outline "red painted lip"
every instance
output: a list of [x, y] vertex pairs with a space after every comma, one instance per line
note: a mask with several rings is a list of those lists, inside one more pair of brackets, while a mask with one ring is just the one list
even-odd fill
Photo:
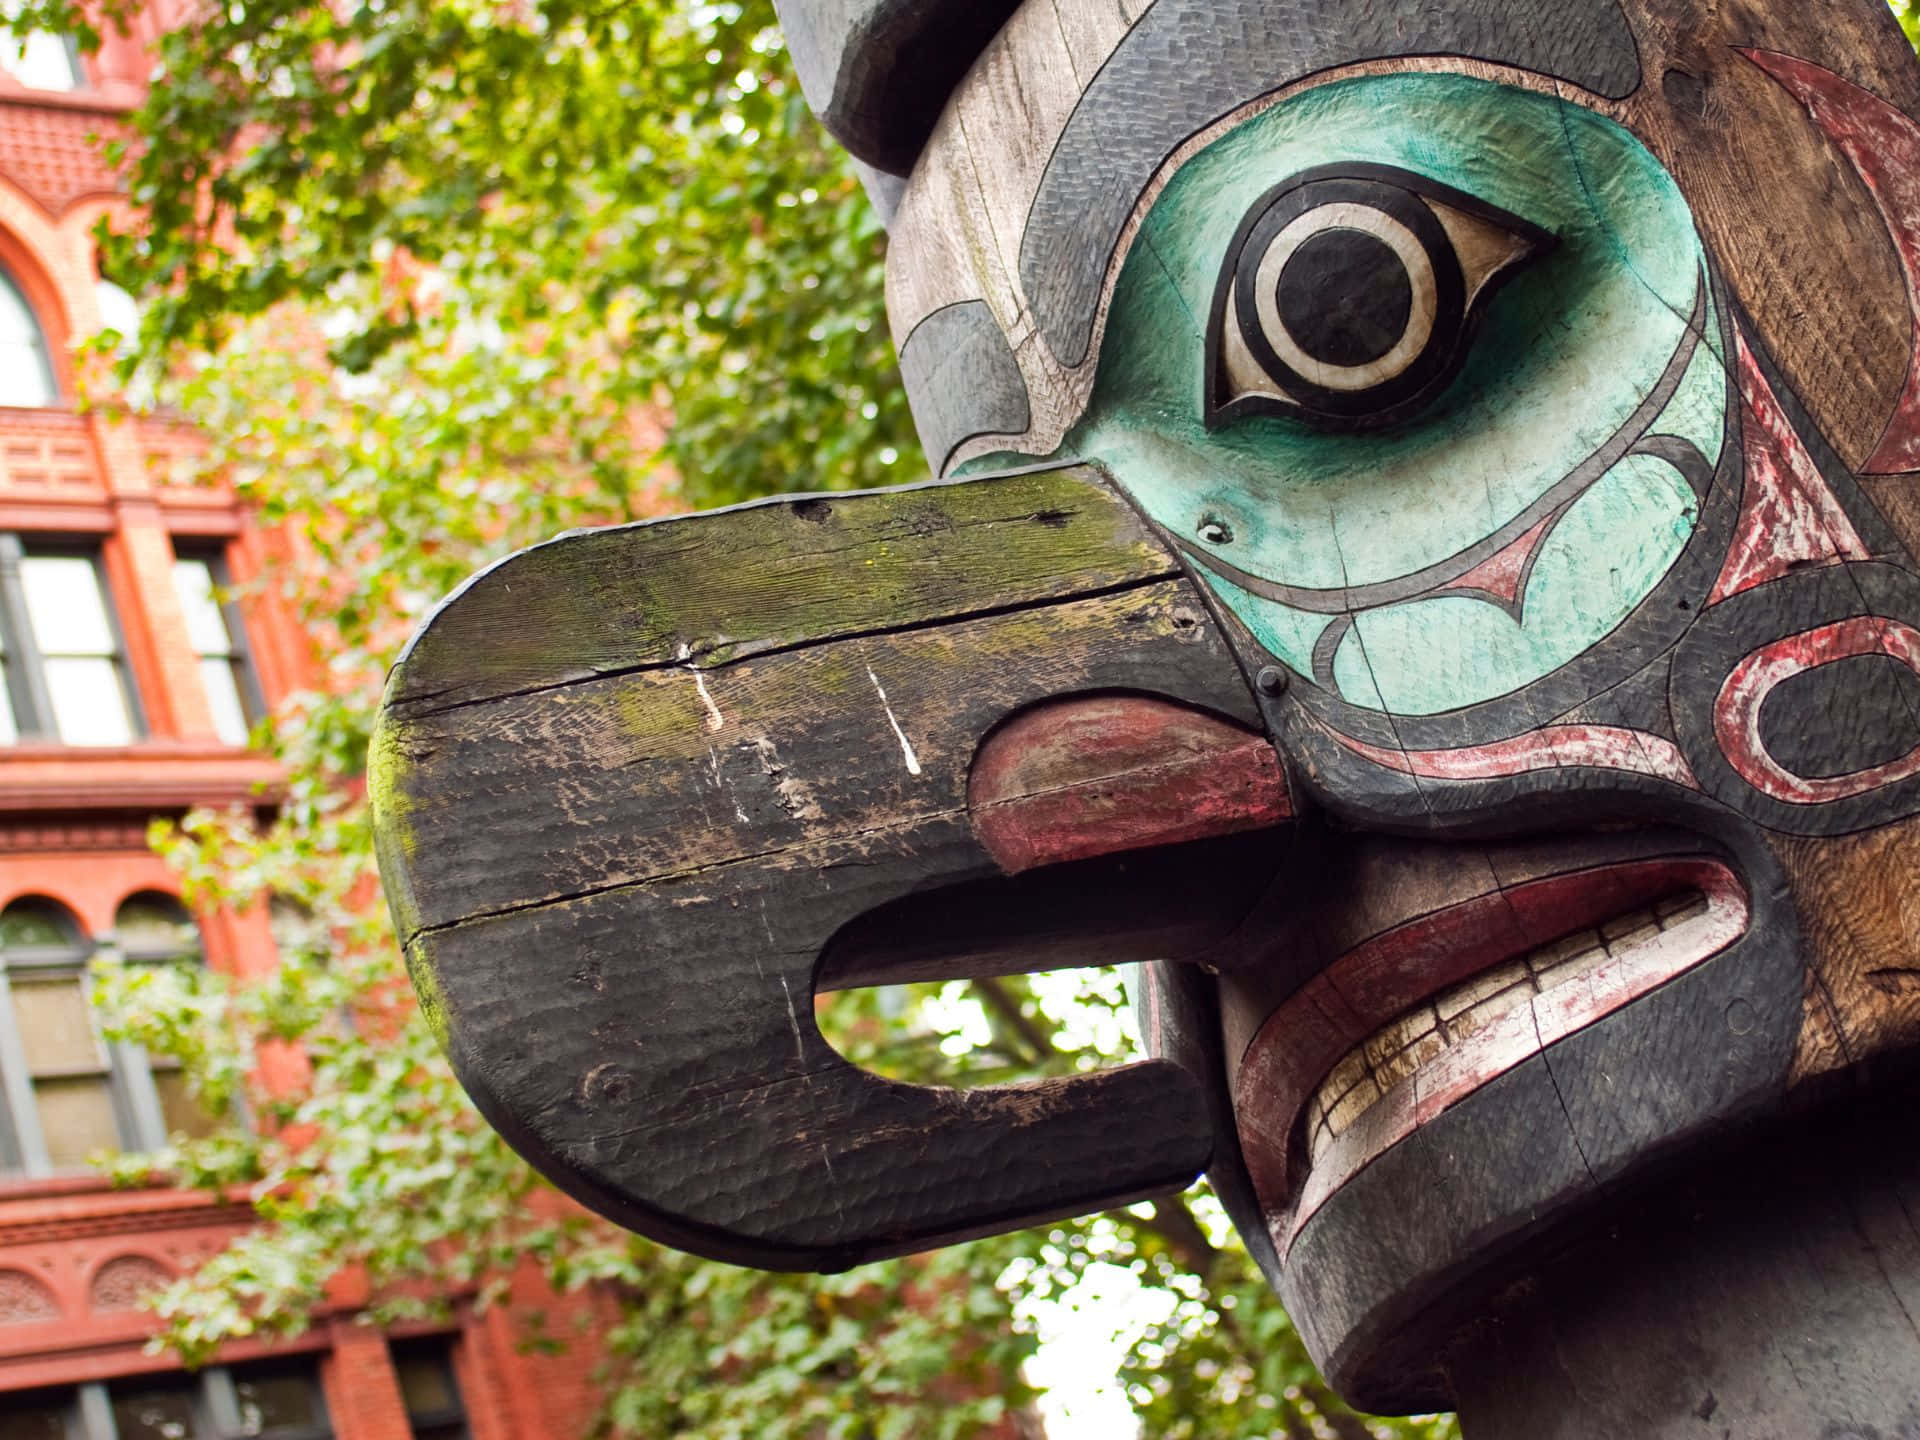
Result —
[[[1547, 1046], [1593, 1023], [1724, 950], [1745, 932], [1749, 911], [1745, 889], [1725, 863], [1706, 855], [1686, 855], [1611, 863], [1545, 876], [1465, 900], [1399, 925], [1352, 948], [1300, 989], [1264, 1022], [1245, 1052], [1234, 1085], [1235, 1110], [1251, 1177], [1282, 1255], [1306, 1220], [1359, 1169], [1427, 1121]], [[1590, 976], [1540, 995], [1458, 1044], [1378, 1100], [1310, 1167], [1296, 1138], [1307, 1101], [1339, 1060], [1386, 1025], [1453, 986], [1544, 946], [1687, 889], [1707, 897], [1708, 915], [1609, 959]]]

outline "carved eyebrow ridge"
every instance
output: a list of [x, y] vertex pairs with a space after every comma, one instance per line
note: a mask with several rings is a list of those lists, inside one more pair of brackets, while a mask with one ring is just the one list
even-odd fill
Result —
[[1553, 24], [1543, 24], [1531, 0], [1423, 0], [1386, 6], [1375, 0], [1155, 0], [1083, 92], [1049, 159], [1024, 225], [1018, 275], [1044, 340], [1059, 363], [1071, 369], [1086, 361], [1106, 269], [1140, 191], [1182, 142], [1225, 113], [1310, 74], [1361, 58], [1451, 54], [1502, 63], [1564, 80], [1609, 99], [1623, 99], [1640, 86], [1642, 73], [1637, 43], [1617, 0], [1558, 0]]

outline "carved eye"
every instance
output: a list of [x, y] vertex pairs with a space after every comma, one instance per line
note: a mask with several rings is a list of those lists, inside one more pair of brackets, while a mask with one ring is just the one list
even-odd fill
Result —
[[1499, 284], [1558, 243], [1550, 233], [1508, 212], [1409, 172], [1372, 165], [1309, 171], [1277, 186], [1253, 206], [1233, 239], [1217, 288], [1209, 330], [1207, 424], [1214, 427], [1250, 414], [1284, 414], [1329, 428], [1374, 428], [1407, 419], [1457, 375], [1484, 302]]

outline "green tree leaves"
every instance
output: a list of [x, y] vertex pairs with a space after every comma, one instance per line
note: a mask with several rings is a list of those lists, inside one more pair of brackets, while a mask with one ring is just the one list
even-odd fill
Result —
[[1916, 5], [1916, 0], [1889, 0], [1895, 16], [1908, 39], [1915, 47], [1920, 53], [1920, 5]]

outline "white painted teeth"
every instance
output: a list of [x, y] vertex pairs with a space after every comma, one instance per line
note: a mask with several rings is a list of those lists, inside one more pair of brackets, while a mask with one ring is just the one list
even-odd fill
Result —
[[1598, 928], [1570, 935], [1448, 989], [1382, 1028], [1335, 1065], [1308, 1104], [1305, 1119], [1311, 1157], [1317, 1161], [1326, 1147], [1376, 1102], [1444, 1052], [1532, 998], [1583, 977], [1663, 931], [1672, 930], [1708, 913], [1707, 899], [1697, 890], [1674, 894], [1645, 909], [1618, 916]]

